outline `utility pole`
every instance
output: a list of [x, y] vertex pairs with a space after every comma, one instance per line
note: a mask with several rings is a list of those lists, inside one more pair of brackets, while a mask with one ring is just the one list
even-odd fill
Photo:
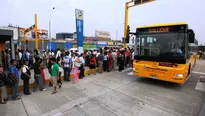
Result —
[[[156, 0], [133, 0], [129, 2], [126, 2], [125, 5], [125, 17], [124, 21], [125, 19], [124, 26], [124, 47], [125, 49], [127, 47], [126, 42], [126, 38], [127, 40], [128, 34], [129, 34], [127, 30], [128, 28], [128, 9], [132, 7], [144, 4], [155, 1]], [[129, 5], [130, 4], [132, 5]]]
[[49, 23], [49, 35], [50, 47], [50, 52], [51, 50], [51, 42], [52, 38], [51, 33], [51, 19], [52, 11], [55, 10], [55, 7], [53, 7], [50, 12]]
[[118, 38], [118, 30], [116, 30], [116, 42]]
[[35, 33], [35, 37], [36, 45], [36, 49], [38, 49], [38, 33], [37, 20], [37, 14], [34, 15], [35, 25], [34, 23], [35, 27], [34, 26]]

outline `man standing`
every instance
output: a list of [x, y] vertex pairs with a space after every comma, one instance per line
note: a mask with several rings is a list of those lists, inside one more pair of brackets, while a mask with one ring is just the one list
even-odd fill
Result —
[[21, 50], [19, 50], [18, 55], [19, 59], [18, 60], [18, 68], [20, 69], [22, 66], [22, 54]]
[[101, 51], [97, 58], [98, 63], [99, 67], [99, 73], [102, 73], [103, 67], [104, 55], [103, 57], [102, 51]]
[[81, 66], [79, 68], [80, 72], [79, 79], [83, 79], [84, 76], [85, 78], [84, 73], [85, 69], [84, 68], [85, 62], [84, 58], [84, 54], [82, 53], [80, 56], [80, 62]]
[[63, 60], [64, 68], [64, 81], [65, 81], [69, 82], [70, 80], [70, 74], [72, 62], [71, 57], [68, 55], [71, 53], [67, 52], [66, 51], [65, 56]]
[[47, 89], [44, 89], [43, 81], [43, 77], [41, 76], [40, 69], [40, 63], [41, 59], [38, 57], [35, 58], [35, 63], [32, 65], [30, 70], [33, 69], [34, 69], [34, 80], [35, 78], [34, 85], [34, 90], [32, 91], [36, 92], [37, 90], [37, 85], [39, 85], [39, 87], [40, 91], [45, 90]]
[[124, 53], [125, 52], [121, 51], [119, 57], [119, 72], [123, 72], [121, 71], [124, 70]]
[[12, 99], [15, 100], [19, 100], [20, 98], [18, 94], [17, 95], [18, 91], [18, 85], [19, 79], [20, 77], [19, 72], [16, 66], [17, 65], [17, 61], [13, 59], [10, 61], [10, 62], [12, 66], [11, 65], [10, 71], [12, 74], [13, 78], [16, 78], [17, 82], [11, 87], [12, 91]]
[[51, 65], [52, 63], [51, 70], [51, 79], [53, 86], [53, 90], [51, 94], [53, 94], [57, 93], [57, 89], [56, 91], [58, 85], [57, 80], [59, 80], [59, 75], [58, 77], [59, 73], [59, 66], [56, 62], [56, 59], [54, 58], [49, 59], [51, 60]]
[[113, 51], [112, 53], [113, 65], [113, 69], [115, 69], [117, 64], [117, 55], [116, 51]]

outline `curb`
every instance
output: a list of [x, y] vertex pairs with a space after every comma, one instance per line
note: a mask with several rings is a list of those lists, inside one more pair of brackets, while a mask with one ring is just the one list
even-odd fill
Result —
[[[18, 86], [18, 92], [24, 91], [23, 90], [23, 85], [19, 85], [21, 86]], [[44, 85], [45, 86], [49, 85], [50, 79], [47, 79]], [[33, 88], [34, 84], [34, 82], [33, 82], [29, 84], [29, 89]], [[11, 94], [11, 88], [7, 88], [7, 93], [8, 95]], [[85, 72], [85, 76], [88, 75], [88, 74], [90, 70], [85, 70], [84, 74]], [[70, 72], [70, 78], [72, 79], [74, 77], [72, 72], [71, 74]], [[64, 78], [64, 76], [61, 76], [61, 80], [65, 79]], [[96, 69], [96, 73], [98, 70], [99, 69]], [[78, 74], [79, 76], [79, 73]]]

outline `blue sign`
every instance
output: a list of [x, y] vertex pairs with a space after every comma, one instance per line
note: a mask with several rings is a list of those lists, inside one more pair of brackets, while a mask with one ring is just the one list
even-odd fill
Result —
[[84, 26], [83, 22], [84, 14], [83, 10], [76, 9], [75, 11], [76, 17], [76, 25], [77, 39], [77, 44], [79, 53], [82, 53], [83, 51], [83, 47], [84, 33], [84, 28], [83, 30]]

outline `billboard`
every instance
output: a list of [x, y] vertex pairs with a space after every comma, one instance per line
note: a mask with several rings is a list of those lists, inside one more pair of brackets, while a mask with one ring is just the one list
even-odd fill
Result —
[[[41, 39], [47, 40], [48, 38], [48, 30], [40, 29], [38, 29], [38, 38]], [[35, 36], [35, 31], [33, 30], [31, 31], [32, 35], [32, 39], [35, 39], [34, 34]]]
[[83, 47], [84, 33], [84, 11], [83, 10], [75, 9], [76, 24], [76, 28], [77, 42], [78, 49], [79, 53], [82, 53], [83, 51]]
[[95, 37], [109, 38], [110, 38], [110, 33], [105, 31], [96, 30], [95, 33]]
[[[38, 29], [38, 33], [39, 39], [48, 39], [48, 30], [42, 29]], [[35, 31], [33, 30], [26, 33], [26, 39], [35, 39], [34, 35], [35, 33]], [[24, 34], [24, 30], [27, 28], [19, 28], [20, 39], [21, 37], [23, 40]]]

